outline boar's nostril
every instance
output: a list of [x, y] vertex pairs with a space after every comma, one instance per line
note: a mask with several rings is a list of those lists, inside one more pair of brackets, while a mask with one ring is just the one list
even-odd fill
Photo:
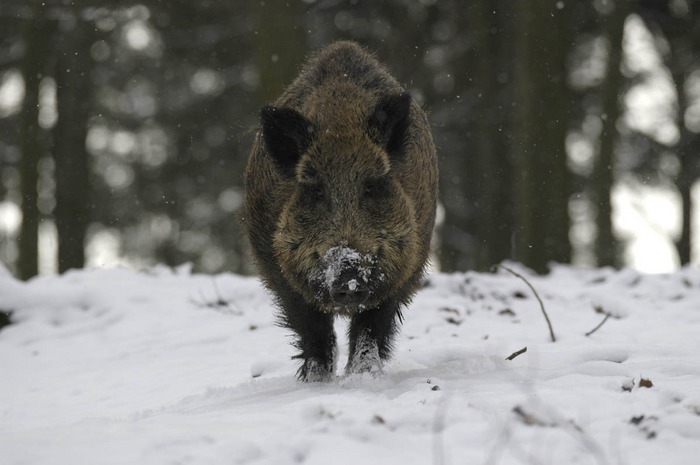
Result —
[[356, 271], [350, 270], [346, 270], [341, 276], [332, 286], [330, 291], [331, 297], [334, 303], [342, 305], [358, 305], [364, 303], [369, 296], [369, 290], [367, 286]]
[[340, 288], [332, 290], [332, 298], [334, 303], [342, 305], [358, 305], [363, 303], [367, 300], [369, 293], [367, 289], [360, 289], [350, 290], [346, 288]]

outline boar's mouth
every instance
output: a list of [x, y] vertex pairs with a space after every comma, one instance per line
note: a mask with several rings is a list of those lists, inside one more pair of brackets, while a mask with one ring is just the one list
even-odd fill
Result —
[[370, 254], [363, 254], [352, 248], [342, 245], [343, 246], [332, 247], [321, 256], [318, 268], [311, 280], [314, 286], [318, 290], [316, 294], [325, 309], [331, 311], [350, 312], [364, 309], [367, 303], [376, 291], [377, 283], [382, 281], [383, 276], [376, 267], [376, 257]]

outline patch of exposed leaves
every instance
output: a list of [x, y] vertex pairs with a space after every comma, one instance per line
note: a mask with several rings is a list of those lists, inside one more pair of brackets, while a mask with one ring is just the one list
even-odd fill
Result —
[[653, 382], [649, 379], [642, 377], [640, 377], [639, 381], [636, 381], [635, 378], [628, 379], [623, 382], [621, 386], [622, 391], [628, 392], [632, 392], [635, 388], [646, 388], [648, 389], [654, 386]]
[[649, 388], [653, 387], [653, 384], [651, 380], [650, 379], [640, 378], [638, 385], [640, 387]]

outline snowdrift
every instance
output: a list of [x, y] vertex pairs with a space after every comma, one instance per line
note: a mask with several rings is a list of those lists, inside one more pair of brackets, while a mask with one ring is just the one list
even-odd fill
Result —
[[[339, 375], [333, 383], [297, 383], [288, 334], [276, 325], [273, 302], [257, 279], [230, 275], [193, 275], [187, 267], [140, 272], [123, 269], [78, 271], [19, 283], [0, 267], [0, 310], [11, 312], [13, 323], [0, 331], [0, 464], [336, 464], [379, 463], [412, 464], [700, 464], [700, 270], [687, 268], [670, 275], [644, 275], [627, 270], [555, 268], [543, 278], [511, 264], [530, 282], [541, 298], [558, 340], [552, 343], [537, 299], [526, 283], [509, 273], [432, 274], [407, 311], [395, 355], [380, 377]], [[345, 320], [335, 323], [341, 342], [340, 360], [344, 359]]]

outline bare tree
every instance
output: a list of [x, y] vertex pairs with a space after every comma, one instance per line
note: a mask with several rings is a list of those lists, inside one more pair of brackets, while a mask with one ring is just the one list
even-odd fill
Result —
[[25, 20], [23, 35], [25, 46], [25, 51], [21, 66], [25, 89], [20, 128], [21, 159], [20, 164], [22, 199], [22, 222], [19, 240], [19, 274], [22, 279], [28, 279], [38, 274], [38, 231], [40, 216], [37, 203], [38, 197], [38, 162], [45, 152], [43, 140], [43, 132], [39, 124], [39, 89], [42, 77], [47, 68], [50, 35], [49, 24], [45, 16], [45, 6], [38, 0], [32, 1], [31, 17]]
[[602, 85], [601, 108], [602, 126], [597, 157], [594, 163], [590, 184], [590, 198], [596, 212], [595, 219], [597, 234], [594, 245], [594, 252], [598, 266], [617, 266], [619, 257], [617, 244], [612, 231], [612, 217], [611, 190], [614, 180], [615, 152], [618, 133], [617, 124], [621, 109], [620, 102], [623, 86], [623, 76], [620, 68], [622, 59], [622, 43], [625, 20], [630, 12], [632, 0], [620, 0], [613, 5], [612, 10], [603, 18], [604, 32], [608, 43], [607, 64], [605, 79]]
[[83, 267], [85, 260], [85, 243], [86, 231], [89, 224], [89, 206], [91, 195], [89, 183], [90, 161], [86, 147], [86, 140], [90, 107], [92, 61], [89, 52], [92, 41], [91, 32], [93, 28], [92, 24], [82, 19], [79, 11], [72, 11], [70, 15], [64, 14], [59, 24], [62, 39], [58, 46], [59, 50], [56, 56], [55, 77], [57, 88], [57, 98], [58, 120], [54, 130], [54, 141], [53, 154], [55, 162], [56, 192], [56, 202], [55, 217], [58, 235], [58, 260], [59, 272]]
[[516, 124], [517, 141], [515, 146], [516, 172], [515, 176], [517, 215], [515, 258], [538, 272], [545, 272], [549, 261], [569, 263], [571, 254], [568, 207], [571, 187], [564, 141], [568, 130], [568, 113], [571, 107], [569, 94], [566, 84], [566, 63], [572, 40], [567, 8], [559, 8], [563, 3], [552, 0], [517, 0], [516, 5], [518, 16], [516, 38], [515, 81], [517, 119]]

